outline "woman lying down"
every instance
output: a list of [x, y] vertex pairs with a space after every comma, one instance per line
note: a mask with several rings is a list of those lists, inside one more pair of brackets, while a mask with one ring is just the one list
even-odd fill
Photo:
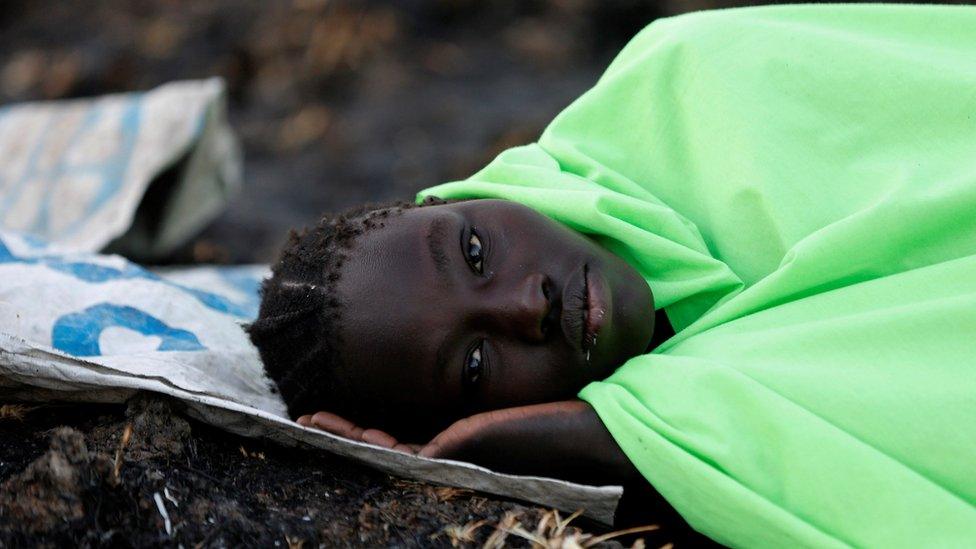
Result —
[[407, 453], [469, 461], [503, 471], [605, 484], [644, 479], [697, 530], [731, 545], [898, 546], [921, 540], [938, 547], [976, 541], [976, 8], [812, 4], [709, 12], [657, 21], [633, 39], [592, 89], [558, 116], [536, 143], [506, 151], [470, 179], [426, 189], [415, 204], [368, 207], [330, 218], [291, 238], [264, 289], [261, 313], [249, 332], [298, 423]]

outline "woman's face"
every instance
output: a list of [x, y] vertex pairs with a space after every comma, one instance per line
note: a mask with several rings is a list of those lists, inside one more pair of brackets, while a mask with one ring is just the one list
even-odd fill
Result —
[[588, 382], [604, 378], [629, 358], [646, 350], [654, 329], [653, 297], [645, 281], [633, 268], [586, 237], [518, 203], [500, 200], [474, 200], [406, 210], [357, 238], [342, 268], [336, 292], [343, 305], [340, 333], [341, 377], [359, 404], [377, 413], [372, 426], [394, 430], [403, 423], [434, 431], [459, 418], [479, 411], [572, 398]]

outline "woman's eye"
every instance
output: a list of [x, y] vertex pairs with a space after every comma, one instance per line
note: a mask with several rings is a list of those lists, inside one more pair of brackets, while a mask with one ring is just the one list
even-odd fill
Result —
[[468, 261], [479, 274], [483, 274], [483, 249], [480, 237], [473, 230], [468, 240], [467, 252], [466, 252]]
[[484, 365], [482, 357], [482, 344], [480, 344], [471, 351], [466, 360], [463, 375], [463, 383], [468, 387], [476, 385], [483, 375], [484, 371]]

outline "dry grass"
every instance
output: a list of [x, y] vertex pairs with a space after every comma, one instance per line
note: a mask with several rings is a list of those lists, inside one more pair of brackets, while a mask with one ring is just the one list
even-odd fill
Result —
[[113, 473], [116, 480], [120, 480], [120, 476], [124, 451], [130, 440], [133, 432], [133, 427], [132, 423], [127, 423], [123, 430], [123, 432], [118, 446], [116, 450], [114, 461]]
[[0, 420], [22, 421], [30, 411], [36, 409], [36, 406], [29, 406], [25, 404], [4, 404], [0, 406]]
[[[565, 518], [561, 517], [558, 511], [550, 510], [544, 514], [537, 524], [531, 530], [520, 522], [520, 513], [508, 512], [498, 523], [483, 545], [484, 549], [502, 549], [511, 535], [528, 541], [534, 549], [588, 549], [614, 538], [627, 535], [658, 530], [657, 524], [620, 530], [600, 535], [596, 535], [584, 532], [579, 528], [569, 524], [581, 515], [581, 510]], [[450, 540], [453, 547], [472, 544], [476, 542], [478, 530], [487, 525], [487, 520], [478, 520], [462, 525], [451, 525], [444, 528], [439, 535], [446, 535]], [[635, 549], [643, 549], [645, 545], [642, 539], [637, 539], [631, 547]]]
[[446, 526], [442, 531], [450, 540], [452, 547], [458, 547], [466, 543], [474, 543], [476, 539], [476, 533], [478, 529], [487, 524], [488, 520], [479, 520], [469, 522], [463, 526], [455, 525]]
[[520, 525], [518, 521], [518, 514], [511, 512], [507, 512], [497, 526], [495, 530], [486, 541], [484, 545], [484, 549], [500, 549], [504, 547], [504, 543], [510, 531], [515, 527]]
[[265, 460], [266, 458], [264, 452], [248, 451], [243, 445], [239, 445], [239, 452], [246, 458], [252, 458], [256, 459]]
[[437, 487], [432, 490], [437, 500], [443, 502], [450, 501], [458, 497], [467, 497], [472, 495], [473, 491], [466, 489], [451, 487]]

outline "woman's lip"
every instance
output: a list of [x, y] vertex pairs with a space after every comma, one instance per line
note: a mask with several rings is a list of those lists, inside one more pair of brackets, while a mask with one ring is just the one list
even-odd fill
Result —
[[598, 337], [606, 322], [610, 308], [609, 295], [605, 280], [597, 269], [588, 266], [585, 272], [587, 303], [585, 323], [585, 330], [583, 347], [588, 351], [596, 345]]

